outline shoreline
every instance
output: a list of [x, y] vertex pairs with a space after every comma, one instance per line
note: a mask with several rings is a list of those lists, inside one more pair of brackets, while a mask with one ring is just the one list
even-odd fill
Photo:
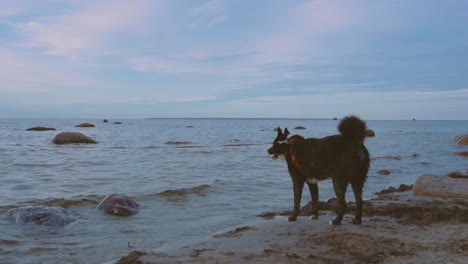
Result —
[[319, 220], [311, 220], [306, 216], [300, 216], [296, 222], [287, 222], [287, 217], [279, 213], [268, 213], [255, 221], [223, 231], [197, 241], [168, 248], [162, 248], [152, 252], [133, 251], [118, 260], [118, 264], [131, 263], [283, 263], [436, 263], [465, 263], [468, 258], [468, 200], [457, 198], [438, 198], [414, 195], [411, 190], [397, 191], [380, 194], [375, 198], [368, 200], [364, 205], [363, 225], [351, 225], [352, 214], [347, 213], [341, 226], [332, 226], [327, 223], [334, 218], [334, 211], [321, 209]]

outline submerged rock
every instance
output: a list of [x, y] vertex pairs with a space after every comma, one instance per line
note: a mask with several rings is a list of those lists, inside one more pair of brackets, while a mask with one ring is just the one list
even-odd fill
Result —
[[166, 142], [165, 143], [165, 144], [174, 145], [181, 145], [186, 144], [190, 144], [193, 142], [185, 141], [168, 141]]
[[53, 144], [70, 144], [79, 143], [92, 144], [96, 144], [97, 142], [91, 138], [81, 133], [75, 132], [64, 132], [57, 134], [52, 141]]
[[413, 185], [410, 185], [402, 184], [397, 188], [391, 186], [378, 192], [375, 192], [375, 194], [380, 195], [385, 194], [398, 192], [402, 192], [409, 191], [413, 189]]
[[96, 207], [96, 209], [100, 210], [108, 214], [118, 216], [122, 216], [124, 217], [133, 215], [139, 213], [139, 204], [129, 197], [125, 195], [119, 194], [112, 194], [105, 197]]
[[379, 174], [382, 175], [389, 175], [392, 173], [390, 171], [386, 169], [383, 169], [376, 172]]
[[32, 127], [28, 129], [25, 130], [28, 131], [49, 131], [56, 130], [55, 128], [45, 127]]
[[419, 195], [435, 197], [443, 197], [464, 198], [468, 198], [468, 179], [462, 178], [454, 178], [446, 176], [440, 175], [424, 174], [419, 177], [416, 181], [413, 187], [413, 192], [415, 195]]
[[114, 122], [113, 123], [113, 124], [117, 124], [118, 125], [122, 124], [122, 122], [118, 121]]
[[306, 128], [302, 126], [297, 126], [293, 129], [298, 130], [305, 130]]
[[75, 126], [76, 127], [95, 127], [95, 125], [90, 123], [84, 123], [80, 124]]
[[76, 220], [72, 215], [70, 215], [66, 209], [59, 207], [32, 206], [30, 207], [23, 207], [11, 209], [7, 211], [7, 215], [15, 220], [16, 223], [34, 223], [39, 225], [48, 226], [63, 226]]

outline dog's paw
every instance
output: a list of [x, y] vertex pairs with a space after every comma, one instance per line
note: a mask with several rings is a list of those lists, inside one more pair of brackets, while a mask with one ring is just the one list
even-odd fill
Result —
[[288, 222], [293, 222], [297, 220], [297, 216], [292, 216], [294, 215], [288, 217]]

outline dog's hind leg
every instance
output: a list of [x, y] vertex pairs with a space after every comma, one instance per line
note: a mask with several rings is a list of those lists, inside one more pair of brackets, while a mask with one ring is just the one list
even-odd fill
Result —
[[312, 205], [312, 214], [310, 217], [310, 219], [318, 219], [318, 198], [319, 194], [318, 191], [318, 186], [316, 182], [314, 183], [308, 181], [307, 183], [308, 185], [311, 197]]
[[347, 186], [347, 182], [345, 182], [341, 179], [336, 179], [339, 177], [333, 177], [333, 185], [335, 193], [337, 197], [337, 209], [336, 213], [337, 215], [335, 219], [331, 221], [330, 220], [330, 224], [335, 225], [340, 225], [347, 208], [347, 205], [345, 199], [345, 195]]
[[296, 221], [298, 216], [300, 212], [300, 205], [304, 183], [304, 180], [300, 179], [296, 179], [298, 178], [294, 176], [292, 176], [294, 197], [294, 208], [291, 216], [288, 217], [288, 221]]
[[353, 182], [355, 183], [351, 183], [353, 191], [355, 198], [356, 206], [356, 210], [355, 217], [353, 221], [353, 224], [361, 224], [362, 220], [361, 221], [362, 215], [363, 202], [362, 197], [362, 191], [363, 187], [361, 183], [357, 183]]

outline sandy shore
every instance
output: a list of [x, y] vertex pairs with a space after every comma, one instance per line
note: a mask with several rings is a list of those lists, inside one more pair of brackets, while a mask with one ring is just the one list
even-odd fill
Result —
[[[306, 216], [299, 217], [297, 222], [288, 222], [284, 213], [266, 213], [259, 216], [257, 221], [222, 232], [194, 243], [167, 249], [157, 252], [143, 252], [136, 250], [121, 258], [117, 263], [468, 263], [468, 199], [434, 198], [413, 195], [412, 191], [383, 193], [365, 203], [363, 225], [354, 225], [350, 223], [352, 214], [347, 214], [341, 226], [331, 226], [327, 223], [335, 216], [331, 210], [334, 202], [323, 203], [319, 220], [311, 220]], [[303, 214], [307, 215], [307, 206], [303, 209]]]

